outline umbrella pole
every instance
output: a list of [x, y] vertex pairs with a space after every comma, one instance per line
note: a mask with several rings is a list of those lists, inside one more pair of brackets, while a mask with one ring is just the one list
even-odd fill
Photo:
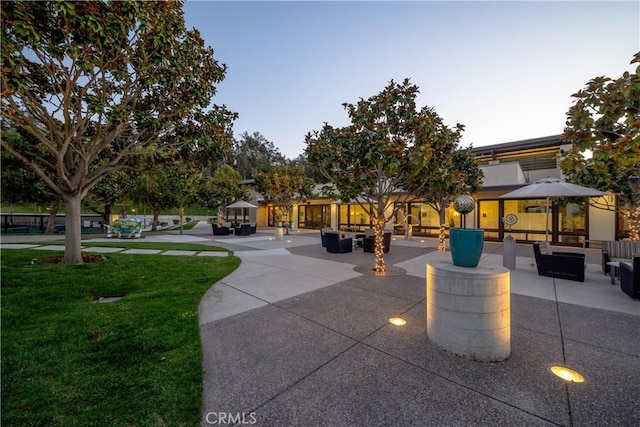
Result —
[[545, 228], [545, 241], [548, 241], [549, 223], [549, 211], [550, 199], [548, 196], [546, 199], [546, 209]]

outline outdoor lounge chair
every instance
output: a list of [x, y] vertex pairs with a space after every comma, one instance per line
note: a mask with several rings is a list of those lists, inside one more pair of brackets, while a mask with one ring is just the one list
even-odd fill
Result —
[[213, 231], [213, 235], [229, 235], [230, 233], [230, 228], [225, 226], [220, 226], [217, 224], [212, 224]]
[[325, 233], [328, 231], [334, 231], [330, 228], [322, 228], [320, 231], [322, 247], [326, 247]]
[[621, 262], [620, 265], [620, 284], [622, 291], [634, 299], [640, 299], [640, 256], [633, 256], [633, 263]]
[[[367, 237], [366, 235], [363, 239], [363, 248], [364, 252], [369, 252], [374, 253], [375, 236]], [[383, 239], [384, 247], [384, 253], [389, 252], [392, 233], [389, 231], [385, 231]]]
[[235, 235], [238, 236], [249, 236], [251, 233], [251, 224], [245, 223], [246, 224], [241, 224], [235, 228]]
[[539, 275], [544, 276], [584, 282], [585, 264], [585, 255], [580, 253], [560, 252], [552, 252], [548, 242], [535, 242], [533, 246], [537, 269]]
[[353, 239], [341, 237], [341, 234], [337, 231], [327, 231], [323, 234], [325, 235], [326, 249], [327, 252], [336, 253], [345, 253], [352, 252], [353, 248]]

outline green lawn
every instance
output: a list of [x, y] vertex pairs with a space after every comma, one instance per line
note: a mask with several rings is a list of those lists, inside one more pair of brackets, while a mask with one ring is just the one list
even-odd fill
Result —
[[[202, 370], [197, 310], [199, 301], [210, 286], [237, 268], [240, 262], [237, 257], [191, 257], [109, 254], [104, 262], [74, 266], [31, 264], [32, 259], [61, 254], [31, 250], [2, 250], [1, 255], [2, 415], [2, 425], [188, 425], [199, 425], [201, 416]], [[208, 246], [152, 243], [153, 248], [213, 250]], [[99, 296], [125, 296], [120, 302], [101, 304], [93, 303]]]

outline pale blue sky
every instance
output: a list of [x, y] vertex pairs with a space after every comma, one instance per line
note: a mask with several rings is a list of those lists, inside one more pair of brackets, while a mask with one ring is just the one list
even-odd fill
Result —
[[260, 132], [290, 159], [303, 153], [305, 133], [320, 129], [325, 121], [336, 127], [350, 123], [341, 103], [352, 103], [380, 92], [391, 79], [402, 81], [406, 76], [421, 89], [418, 106], [432, 106], [447, 124], [463, 123], [466, 127], [461, 144], [481, 146], [562, 133], [572, 94], [583, 87], [591, 78], [602, 75], [618, 78], [625, 70], [635, 69], [629, 63], [634, 53], [640, 50], [640, 2], [433, 2], [221, 2], [188, 0], [184, 8], [187, 26], [197, 28], [220, 62], [227, 64], [228, 73], [213, 101], [239, 113], [234, 129], [234, 134]]

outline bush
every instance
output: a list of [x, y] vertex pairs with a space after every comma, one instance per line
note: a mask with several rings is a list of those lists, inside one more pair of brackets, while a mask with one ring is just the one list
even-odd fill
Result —
[[190, 217], [185, 217], [186, 222], [191, 222], [192, 218]]
[[178, 225], [180, 223], [179, 219], [173, 219], [173, 223], [174, 225]]

